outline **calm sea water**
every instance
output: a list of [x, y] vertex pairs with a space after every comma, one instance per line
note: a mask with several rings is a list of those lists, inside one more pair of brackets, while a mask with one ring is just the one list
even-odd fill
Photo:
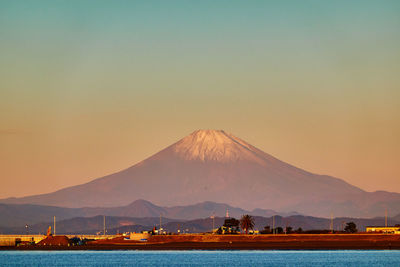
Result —
[[0, 266], [314, 266], [344, 266], [348, 267], [355, 266], [400, 266], [400, 251], [0, 251]]

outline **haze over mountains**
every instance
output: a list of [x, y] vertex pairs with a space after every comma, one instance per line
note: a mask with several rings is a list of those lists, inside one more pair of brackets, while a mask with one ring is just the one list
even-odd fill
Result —
[[145, 199], [162, 206], [180, 206], [209, 201], [223, 203], [249, 210], [258, 208], [289, 212], [295, 211], [304, 214], [319, 216], [329, 216], [332, 212], [336, 216], [371, 217], [382, 215], [386, 207], [391, 215], [400, 213], [400, 194], [381, 191], [375, 192], [367, 192], [335, 177], [314, 174], [288, 164], [262, 151], [242, 140], [221, 130], [198, 130], [174, 144], [139, 163], [122, 171], [96, 179], [88, 183], [66, 188], [52, 193], [27, 197], [3, 199], [2, 203], [49, 205], [74, 208], [87, 207], [113, 207], [127, 205], [137, 199]]
[[12, 226], [21, 227], [38, 223], [47, 222], [56, 216], [58, 221], [78, 217], [90, 217], [99, 215], [125, 217], [146, 218], [157, 218], [160, 216], [177, 220], [191, 220], [201, 218], [206, 218], [212, 216], [225, 217], [228, 210], [230, 216], [238, 218], [244, 214], [249, 214], [255, 216], [266, 216], [279, 215], [284, 216], [297, 215], [297, 213], [281, 213], [271, 210], [256, 209], [252, 211], [245, 210], [221, 203], [207, 202], [198, 203], [193, 205], [183, 206], [165, 207], [157, 206], [145, 200], [137, 200], [126, 206], [118, 207], [94, 208], [95, 207], [80, 208], [70, 208], [49, 206], [26, 204], [0, 204], [0, 226], [10, 227]]

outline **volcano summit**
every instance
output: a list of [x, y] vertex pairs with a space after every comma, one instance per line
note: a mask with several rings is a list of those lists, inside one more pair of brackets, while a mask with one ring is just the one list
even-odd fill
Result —
[[350, 216], [369, 217], [381, 215], [385, 208], [394, 213], [400, 213], [400, 194], [384, 192], [366, 192], [340, 179], [329, 176], [310, 173], [279, 160], [234, 136], [221, 130], [198, 130], [143, 161], [127, 169], [92, 181], [88, 183], [66, 188], [52, 193], [27, 197], [3, 199], [1, 203], [25, 203], [68, 207], [101, 206], [108, 207], [126, 205], [137, 199], [145, 199], [160, 205], [184, 205], [207, 201], [221, 202], [247, 209], [262, 208], [289, 212], [293, 211], [316, 216], [327, 216], [332, 212], [337, 216]]

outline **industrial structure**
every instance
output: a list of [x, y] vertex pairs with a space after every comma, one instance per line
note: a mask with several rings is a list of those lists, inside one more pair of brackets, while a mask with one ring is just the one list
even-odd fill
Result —
[[366, 232], [369, 233], [377, 233], [394, 234], [400, 234], [400, 226], [396, 226], [390, 227], [392, 226], [384, 226], [386, 227], [380, 226], [367, 226], [366, 228]]

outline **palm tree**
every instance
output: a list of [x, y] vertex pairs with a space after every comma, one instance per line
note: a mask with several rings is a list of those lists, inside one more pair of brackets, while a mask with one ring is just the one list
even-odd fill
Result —
[[255, 224], [254, 223], [254, 218], [252, 216], [248, 215], [243, 215], [240, 220], [240, 226], [244, 231], [245, 229], [245, 233], [248, 234], [248, 230], [251, 229], [253, 229]]

